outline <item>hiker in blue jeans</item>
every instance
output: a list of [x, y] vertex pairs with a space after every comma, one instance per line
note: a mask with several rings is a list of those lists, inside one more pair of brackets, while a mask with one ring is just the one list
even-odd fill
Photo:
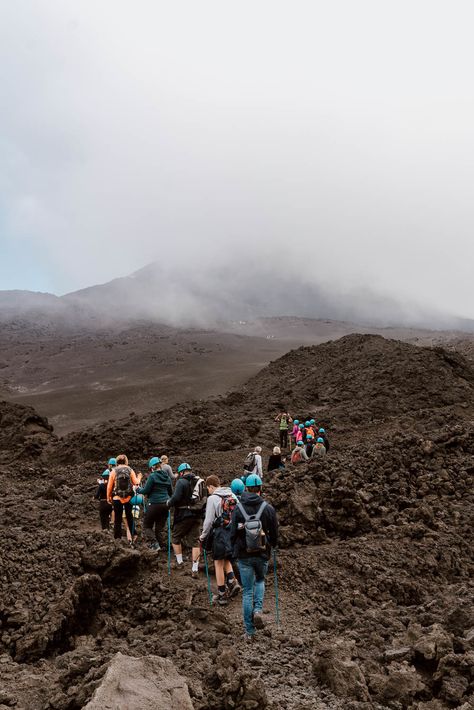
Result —
[[262, 615], [265, 587], [265, 577], [267, 572], [271, 549], [277, 546], [278, 526], [277, 517], [274, 508], [261, 498], [262, 480], [257, 474], [250, 474], [246, 481], [246, 491], [242, 495], [236, 507], [232, 516], [230, 539], [233, 547], [233, 557], [237, 559], [241, 578], [243, 615], [246, 640], [250, 642], [254, 640], [257, 629], [264, 629], [264, 620]]

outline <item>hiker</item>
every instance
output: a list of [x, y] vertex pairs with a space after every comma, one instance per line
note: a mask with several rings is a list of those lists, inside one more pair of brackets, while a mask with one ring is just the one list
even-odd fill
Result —
[[192, 579], [198, 579], [200, 551], [200, 532], [203, 512], [206, 505], [206, 493], [203, 479], [193, 473], [191, 467], [188, 463], [183, 463], [178, 466], [177, 472], [179, 477], [172, 497], [167, 500], [166, 505], [170, 508], [174, 508], [174, 518], [172, 536], [173, 549], [176, 557], [176, 564], [178, 569], [182, 569], [184, 565], [182, 547], [183, 541], [187, 540], [192, 549]]
[[148, 497], [148, 505], [143, 524], [143, 534], [147, 541], [150, 549], [158, 551], [162, 548], [162, 532], [168, 517], [168, 508], [166, 503], [172, 494], [172, 484], [168, 472], [164, 470], [160, 458], [155, 456], [150, 459], [148, 463], [148, 467], [151, 473], [146, 482], [145, 486], [137, 488], [137, 493]]
[[98, 485], [94, 498], [99, 501], [99, 514], [102, 530], [106, 531], [110, 529], [110, 519], [112, 511], [112, 505], [107, 500], [107, 486], [110, 473], [113, 468], [116, 464], [116, 458], [110, 458], [107, 467], [103, 472], [101, 476], [97, 481]]
[[291, 433], [291, 437], [293, 445], [296, 445], [297, 440], [297, 436], [299, 429], [299, 424], [300, 424], [299, 420], [295, 419], [293, 422], [293, 427]]
[[172, 468], [169, 464], [169, 460], [167, 455], [163, 455], [159, 458], [161, 458], [161, 470], [165, 471], [169, 476], [171, 482], [173, 486], [175, 481], [178, 477], [178, 473], [174, 474], [172, 470]]
[[293, 450], [291, 454], [291, 463], [294, 464], [304, 461], [308, 461], [309, 459], [307, 455], [306, 451], [304, 447], [304, 443], [301, 439], [297, 444], [297, 445]]
[[324, 445], [324, 440], [322, 437], [318, 437], [318, 438], [314, 447], [313, 456], [318, 455], [325, 455], [326, 453], [326, 449]]
[[291, 415], [287, 412], [281, 412], [275, 417], [275, 421], [279, 421], [280, 446], [282, 448], [286, 448], [288, 445], [288, 428], [292, 421]]
[[282, 459], [281, 450], [278, 446], [274, 446], [272, 456], [271, 454], [269, 458], [267, 469], [268, 472], [276, 470], [285, 468], [284, 463]]
[[232, 517], [230, 536], [233, 547], [233, 555], [238, 560], [242, 589], [242, 598], [243, 618], [247, 641], [253, 641], [257, 629], [261, 629], [265, 626], [262, 614], [265, 588], [265, 578], [268, 568], [271, 547], [275, 548], [277, 544], [278, 525], [275, 509], [261, 498], [262, 479], [257, 475], [251, 474], [247, 479], [246, 491], [238, 502]]
[[245, 489], [245, 486], [243, 482], [240, 478], [235, 478], [231, 483], [231, 490], [234, 495], [239, 499]]
[[208, 493], [205, 516], [202, 533], [200, 539], [206, 550], [211, 551], [213, 556], [217, 588], [217, 594], [213, 596], [213, 602], [223, 606], [227, 604], [229, 599], [236, 595], [241, 588], [235, 577], [231, 562], [232, 552], [232, 546], [230, 542], [230, 525], [232, 514], [237, 503], [237, 498], [229, 487], [221, 487], [219, 477], [212, 475], [206, 478], [206, 486]]
[[[122, 515], [125, 513], [128, 529], [133, 536], [134, 522], [132, 512], [132, 505], [130, 501], [133, 494], [133, 486], [138, 486], [141, 481], [141, 473], [138, 477], [129, 465], [128, 458], [124, 453], [116, 457], [116, 465], [112, 470], [109, 477], [107, 488], [107, 501], [113, 506], [114, 514], [114, 538], [119, 540], [122, 536]], [[133, 540], [130, 540], [130, 544], [133, 545]]]
[[312, 425], [311, 426], [311, 422], [309, 422], [307, 427], [305, 427], [306, 431], [306, 442], [310, 436], [314, 441], [315, 437], [315, 431]]
[[320, 437], [323, 439], [324, 445], [326, 452], [329, 452], [329, 440], [327, 436], [326, 432], [324, 428], [320, 428], [318, 432], [318, 438]]
[[298, 431], [296, 437], [296, 446], [298, 443], [303, 441], [303, 438], [304, 424], [300, 423], [302, 424], [299, 424]]
[[253, 452], [249, 453], [246, 458], [244, 462], [244, 473], [242, 479], [245, 483], [247, 476], [254, 473], [262, 477], [263, 474], [262, 469], [262, 457], [261, 455], [262, 449], [260, 446], [256, 446]]
[[307, 440], [305, 450], [308, 459], [311, 459], [313, 455], [314, 447], [315, 446], [313, 436], [310, 434], [307, 435]]

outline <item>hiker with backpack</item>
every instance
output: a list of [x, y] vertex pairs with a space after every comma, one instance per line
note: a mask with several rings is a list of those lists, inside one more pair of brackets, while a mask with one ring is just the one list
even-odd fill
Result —
[[160, 550], [162, 546], [162, 532], [168, 517], [168, 508], [166, 504], [167, 500], [171, 497], [173, 492], [172, 485], [168, 472], [163, 469], [160, 458], [155, 456], [150, 459], [148, 463], [150, 474], [144, 487], [138, 487], [137, 493], [148, 497], [148, 506], [144, 517], [143, 526], [143, 534], [147, 541], [150, 548], [156, 551]]
[[205, 550], [212, 552], [216, 577], [217, 593], [211, 601], [222, 606], [226, 605], [229, 599], [236, 595], [241, 589], [235, 577], [231, 562], [232, 552], [232, 546], [230, 542], [230, 525], [233, 512], [237, 503], [237, 498], [229, 487], [221, 487], [219, 477], [212, 475], [206, 478], [206, 486], [208, 493], [205, 516], [202, 533], [200, 538]]
[[[137, 476], [133, 470], [129, 465], [128, 458], [124, 453], [116, 457], [116, 465], [112, 470], [109, 477], [107, 488], [107, 501], [113, 506], [114, 516], [114, 538], [119, 540], [122, 536], [122, 517], [124, 512], [130, 534], [134, 529], [134, 521], [132, 513], [132, 506], [131, 501], [134, 491], [133, 487], [139, 485], [141, 481], [141, 473]], [[129, 543], [133, 545], [133, 540]]]
[[275, 417], [275, 421], [279, 422], [280, 447], [284, 448], [288, 447], [288, 431], [289, 427], [292, 422], [292, 418], [288, 412], [281, 412]]
[[299, 440], [296, 446], [292, 451], [290, 460], [292, 464], [294, 464], [310, 460], [306, 452], [304, 442], [301, 440]]
[[110, 529], [110, 519], [112, 511], [112, 505], [107, 500], [107, 486], [110, 473], [113, 468], [117, 463], [115, 458], [110, 458], [107, 467], [103, 472], [101, 476], [97, 481], [98, 485], [94, 498], [99, 502], [99, 514], [102, 531], [106, 531]]
[[326, 453], [329, 452], [329, 448], [330, 446], [328, 437], [324, 428], [320, 428], [318, 432], [318, 439], [319, 437], [323, 439], [325, 450], [326, 448]]
[[325, 455], [327, 450], [326, 449], [324, 445], [324, 440], [322, 437], [318, 437], [318, 438], [314, 447], [313, 454], [313, 456], [320, 455]]
[[271, 549], [277, 546], [278, 525], [276, 513], [273, 507], [261, 498], [262, 481], [260, 476], [251, 474], [247, 479], [246, 490], [237, 504], [232, 517], [230, 535], [231, 542], [233, 546], [233, 556], [238, 560], [242, 589], [242, 606], [246, 641], [254, 641], [256, 630], [264, 628], [264, 621], [262, 616], [265, 587], [265, 577], [267, 573]]
[[256, 474], [261, 477], [263, 476], [262, 465], [262, 457], [261, 455], [262, 449], [260, 446], [256, 446], [253, 452], [250, 452], [246, 457], [243, 468], [244, 468], [244, 472], [242, 478], [243, 481], [246, 482], [246, 478], [251, 474]]
[[305, 449], [308, 459], [311, 459], [313, 455], [314, 447], [315, 445], [313, 436], [309, 433], [307, 436]]
[[206, 506], [207, 496], [203, 479], [193, 473], [191, 466], [187, 463], [183, 463], [178, 466], [177, 472], [179, 477], [173, 495], [166, 502], [168, 509], [174, 508], [174, 518], [172, 536], [172, 543], [178, 569], [183, 569], [184, 564], [182, 546], [186, 540], [192, 548], [192, 579], [198, 579], [200, 551], [200, 536], [203, 513]]

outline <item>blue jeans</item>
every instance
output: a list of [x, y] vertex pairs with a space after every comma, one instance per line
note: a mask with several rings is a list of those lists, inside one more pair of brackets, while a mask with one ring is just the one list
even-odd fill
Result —
[[255, 635], [255, 628], [253, 622], [253, 614], [258, 611], [262, 611], [264, 598], [265, 586], [265, 579], [268, 569], [268, 561], [260, 557], [250, 557], [237, 560], [238, 562], [242, 587], [242, 603], [244, 624], [247, 634], [251, 635]]

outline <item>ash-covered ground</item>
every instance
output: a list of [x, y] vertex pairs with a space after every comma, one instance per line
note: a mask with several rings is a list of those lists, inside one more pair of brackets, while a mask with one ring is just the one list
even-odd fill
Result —
[[[117, 651], [138, 658], [156, 656], [170, 660], [187, 684], [193, 708], [356, 709], [470, 710], [474, 705], [474, 458], [474, 369], [461, 355], [438, 348], [422, 348], [376, 336], [354, 336], [289, 352], [230, 395], [124, 419], [109, 417], [106, 422], [59, 439], [35, 410], [0, 402], [0, 478], [4, 492], [1, 514], [0, 633], [0, 708], [76, 710], [87, 705]], [[201, 475], [218, 474], [225, 482], [240, 474], [244, 456], [253, 445], [261, 444], [267, 457], [278, 438], [274, 415], [283, 407], [303, 419], [311, 414], [330, 433], [331, 447], [328, 457], [264, 476], [264, 495], [276, 507], [280, 520], [279, 579], [281, 625], [276, 625], [272, 574], [267, 580], [266, 628], [252, 649], [244, 643], [239, 599], [222, 609], [209, 608], [205, 575], [192, 581], [189, 569], [167, 573], [166, 556], [139, 546], [132, 551], [99, 530], [98, 514], [92, 501], [96, 479], [108, 457], [125, 451], [138, 471], [152, 454], [168, 453], [173, 466], [187, 459]]]

